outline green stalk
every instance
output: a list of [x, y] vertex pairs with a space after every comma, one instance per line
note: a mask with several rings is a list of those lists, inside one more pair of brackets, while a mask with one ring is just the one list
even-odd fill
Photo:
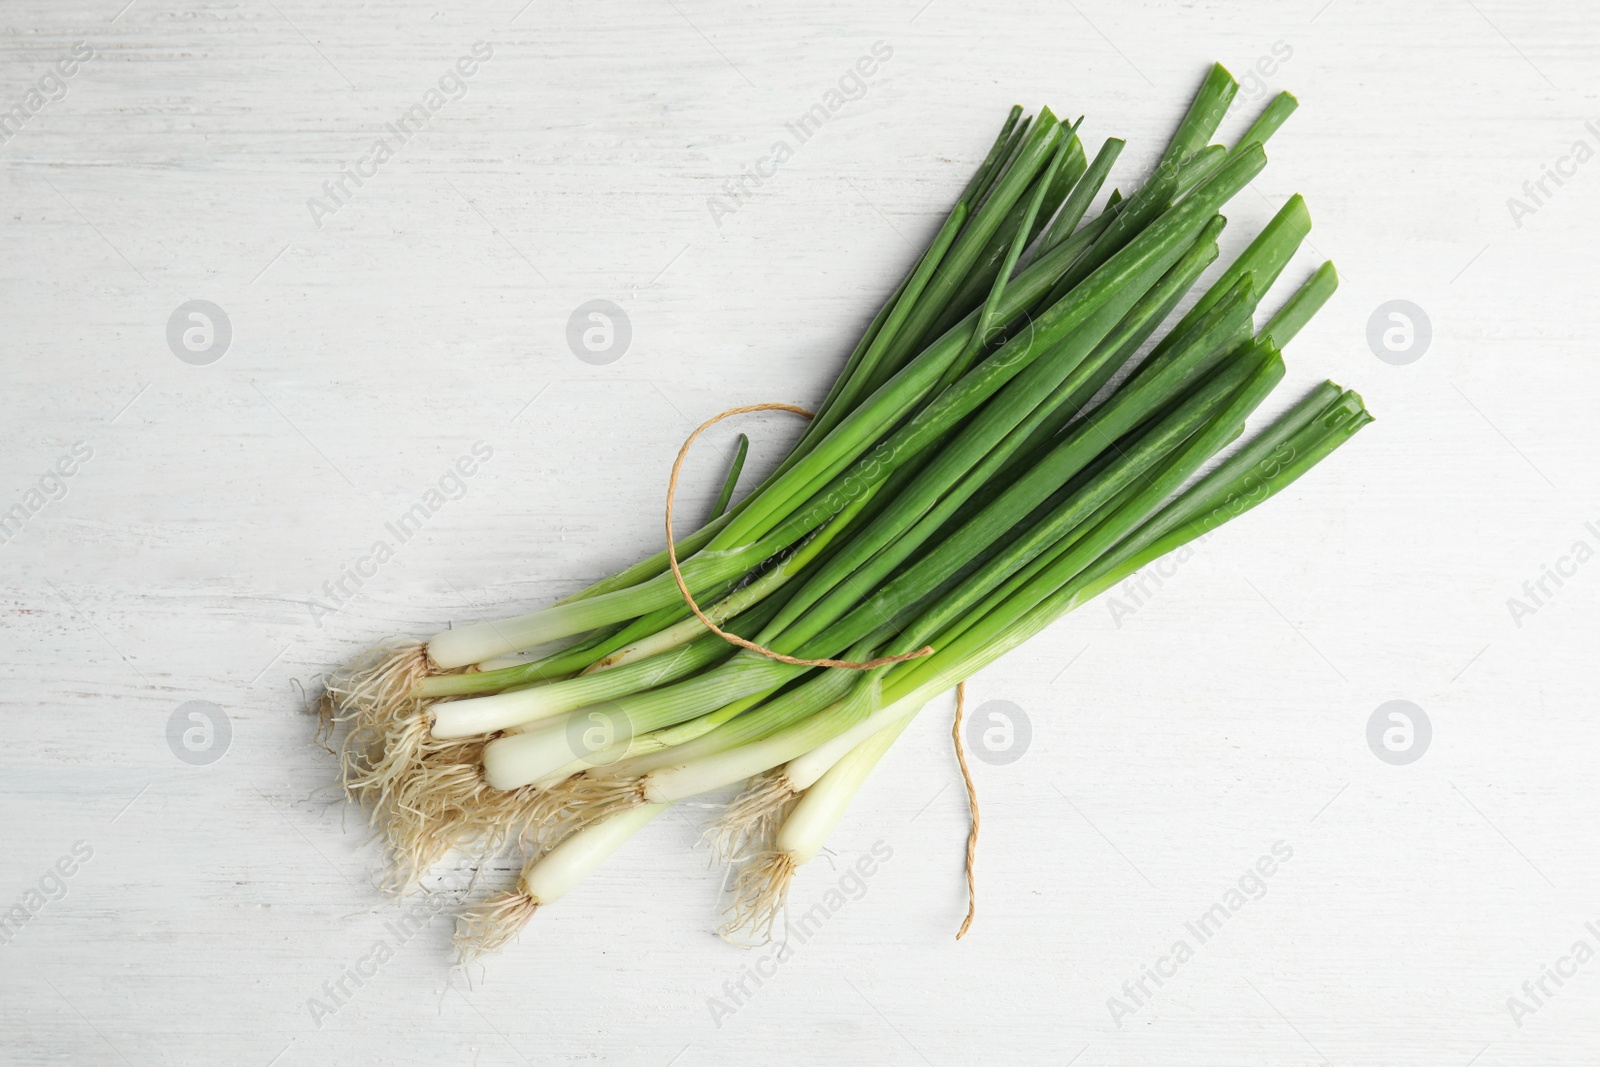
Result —
[[946, 370], [938, 388], [946, 386], [962, 373], [971, 362], [987, 346], [999, 309], [1001, 298], [1024, 248], [1035, 232], [1035, 221], [1039, 219], [1040, 210], [1070, 147], [1077, 143], [1075, 137], [1059, 147], [1036, 184], [1035, 192], [1027, 201], [1024, 213], [1016, 226], [998, 270], [994, 273], [989, 294], [982, 306], [966, 353]]
[[[974, 190], [972, 204], [982, 207], [988, 195], [999, 179], [1003, 175], [1014, 165], [1027, 141], [1027, 136], [1033, 120], [1032, 115], [1021, 119], [1012, 132], [997, 164], [991, 168]], [[1015, 106], [1014, 110], [1020, 112], [1020, 106]]]
[[1072, 235], [1077, 228], [1093, 199], [1100, 189], [1125, 145], [1122, 139], [1108, 138], [1070, 193], [1039, 243], [1040, 255], [1048, 251]]
[[1178, 178], [1174, 195], [1178, 197], [1182, 197], [1213, 174], [1225, 163], [1228, 156], [1227, 150], [1222, 145], [1209, 145], [1199, 150], [1183, 162], [1178, 171]]
[[1210, 68], [1188, 111], [1170, 140], [1161, 158], [1161, 163], [1178, 163], [1203, 148], [1215, 133], [1238, 89], [1238, 83], [1221, 64], [1217, 63]]
[[1231, 152], [1237, 152], [1250, 145], [1263, 145], [1283, 124], [1298, 107], [1298, 100], [1288, 92], [1280, 92], [1240, 139]]
[[1315, 313], [1323, 307], [1337, 289], [1339, 280], [1333, 262], [1326, 260], [1269, 321], [1261, 334], [1281, 347], [1291, 341]]
[[1010, 145], [1011, 136], [1023, 112], [1021, 105], [1014, 105], [987, 155], [969, 181], [959, 199], [971, 204], [978, 202], [996, 172]]
[[731, 463], [721, 490], [712, 508], [709, 519], [714, 520], [718, 518], [727, 510], [747, 456], [750, 442], [747, 434], [740, 433], [735, 455]]
[[[1202, 316], [1226, 294], [1234, 284], [1247, 275], [1253, 276], [1253, 287], [1258, 296], [1267, 292], [1311, 229], [1311, 220], [1303, 198], [1296, 193], [1281, 208], [1239, 257], [1232, 262], [1174, 328], [1173, 335], [1179, 334]], [[1154, 353], [1159, 353], [1162, 347], [1158, 345]]]

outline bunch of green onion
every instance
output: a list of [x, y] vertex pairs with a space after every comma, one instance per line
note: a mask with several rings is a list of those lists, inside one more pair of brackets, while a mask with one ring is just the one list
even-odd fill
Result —
[[[1281, 351], [1336, 289], [1332, 263], [1321, 266], [1258, 328], [1256, 308], [1310, 230], [1305, 203], [1296, 195], [1170, 326], [1166, 324], [1218, 255], [1219, 210], [1265, 166], [1264, 144], [1297, 105], [1288, 93], [1275, 98], [1234, 146], [1209, 144], [1238, 87], [1219, 65], [1210, 71], [1150, 177], [1128, 196], [1114, 190], [1089, 216], [1124, 142], [1108, 138], [1089, 159], [1075, 125], [1014, 110], [931, 242], [870, 325], [791, 454], [732, 508], [737, 462], [710, 522], [675, 542], [684, 584], [716, 625], [786, 657], [861, 661], [923, 653], [867, 670], [789, 664], [730, 644], [692, 614], [662, 552], [543, 610], [379, 649], [329, 679], [327, 719], [350, 725], [342, 755], [348, 793], [369, 806], [391, 849], [393, 887], [406, 889], [453, 848], [491, 852], [519, 842], [533, 851], [517, 889], [482, 901], [463, 915], [458, 937], [465, 953], [499, 946], [668, 806], [749, 779], [747, 791], [727, 807], [712, 836], [737, 873], [726, 932], [770, 929], [797, 869], [817, 853], [869, 772], [922, 707], [1071, 610], [1288, 486], [1370, 420], [1358, 395], [1326, 382], [1214, 464], [1285, 373]], [[566, 641], [559, 650], [528, 659], [527, 650]]]

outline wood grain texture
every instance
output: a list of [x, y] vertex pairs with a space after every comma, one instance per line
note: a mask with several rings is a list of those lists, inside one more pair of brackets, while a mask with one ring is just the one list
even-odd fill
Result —
[[[95, 54], [0, 150], [4, 290], [0, 510], [12, 508], [80, 441], [93, 454], [0, 550], [5, 636], [2, 908], [27, 898], [79, 841], [93, 853], [0, 949], [0, 1064], [855, 1064], [1543, 1065], [1592, 1063], [1600, 1032], [1600, 959], [1582, 965], [1517, 1025], [1506, 1003], [1599, 925], [1593, 651], [1600, 622], [1600, 563], [1580, 565], [1520, 620], [1506, 604], [1600, 526], [1595, 422], [1600, 162], [1584, 161], [1519, 221], [1506, 202], [1584, 143], [1600, 149], [1599, 23], [1583, 5], [1495, 0], [1188, 2], [623, 3], [12, 0], [0, 9], [0, 111], [20, 102], [80, 40]], [[1272, 145], [1273, 164], [1228, 211], [1234, 251], [1296, 190], [1317, 221], [1292, 277], [1334, 257], [1345, 284], [1293, 348], [1282, 399], [1327, 376], [1361, 389], [1380, 420], [1316, 474], [1214, 539], [1129, 617], [1095, 604], [972, 680], [970, 704], [1009, 699], [1031, 717], [1032, 748], [1010, 766], [976, 765], [984, 812], [978, 923], [959, 946], [965, 808], [947, 742], [948, 704], [933, 705], [891, 753], [794, 894], [809, 909], [878, 841], [894, 852], [861, 892], [776, 967], [713, 938], [719, 877], [695, 845], [703, 809], [665, 816], [468, 982], [448, 972], [446, 919], [399, 945], [395, 909], [370, 886], [375, 855], [300, 710], [302, 686], [374, 640], [537, 606], [656, 548], [667, 466], [693, 424], [736, 403], [818, 401], [857, 333], [935, 226], [1012, 102], [1089, 115], [1085, 134], [1128, 138], [1114, 181], [1143, 172], [1213, 58], [1242, 74], [1281, 43], [1292, 53], [1250, 96], [1289, 87], [1304, 105]], [[306, 204], [478, 43], [493, 57], [320, 228]], [[1119, 1027], [1108, 1006], [1279, 840], [1294, 851], [1253, 899]], [[893, 55], [781, 169], [720, 220], [706, 206], [880, 40]], [[308, 607], [478, 441], [493, 457], [330, 618]], [[752, 433], [751, 474], [774, 464], [799, 427], [775, 415], [717, 428], [686, 473], [683, 510], [707, 507], [734, 434]], [[1374, 708], [1397, 697], [1424, 707], [1435, 733], [1426, 757], [1402, 768], [1376, 760], [1363, 735]], [[222, 306], [234, 333], [223, 359], [193, 367], [168, 350], [168, 316], [193, 298]], [[1427, 310], [1432, 347], [1407, 367], [1381, 363], [1366, 344], [1369, 316], [1395, 298]], [[594, 298], [625, 309], [633, 341], [617, 363], [590, 366], [567, 349], [568, 316]], [[213, 701], [232, 723], [226, 756], [202, 767], [175, 758], [167, 724], [187, 700]], [[383, 940], [394, 956], [323, 1021], [307, 1005]]]

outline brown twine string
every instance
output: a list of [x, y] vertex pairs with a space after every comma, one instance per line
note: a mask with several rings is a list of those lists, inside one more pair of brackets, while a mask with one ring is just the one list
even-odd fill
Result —
[[952, 733], [952, 739], [967, 793], [971, 818], [966, 850], [965, 865], [969, 902], [967, 914], [956, 936], [958, 941], [967, 934], [975, 916], [975, 880], [974, 869], [980, 822], [979, 808], [975, 785], [970, 773], [961, 734], [966, 682], [961, 682], [956, 686], [956, 701]]
[[691, 594], [682, 575], [676, 552], [673, 530], [674, 497], [682, 466], [692, 445], [703, 432], [718, 422], [735, 415], [764, 410], [783, 410], [811, 419], [813, 413], [801, 407], [779, 403], [765, 403], [732, 408], [702, 423], [684, 442], [672, 467], [667, 494], [665, 514], [665, 531], [670, 568], [683, 599], [702, 624], [726, 641], [779, 662], [793, 665], [865, 670], [918, 658], [933, 653], [931, 646], [910, 653], [859, 662], [830, 659], [802, 659], [782, 654], [719, 628], [702, 610]]

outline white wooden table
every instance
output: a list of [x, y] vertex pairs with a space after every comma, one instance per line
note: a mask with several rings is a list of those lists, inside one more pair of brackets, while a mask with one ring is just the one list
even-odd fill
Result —
[[[621, 3], [11, 0], [0, 8], [0, 108], [27, 112], [4, 144], [3, 496], [4, 748], [0, 1064], [903, 1064], [1592, 1064], [1600, 1034], [1600, 961], [1570, 957], [1576, 942], [1600, 950], [1600, 862], [1594, 845], [1600, 744], [1591, 683], [1600, 598], [1595, 262], [1600, 24], [1582, 5], [1475, 0], [1134, 3]], [[984, 818], [977, 925], [958, 946], [965, 812], [940, 703], [893, 750], [793, 898], [811, 908], [876, 844], [893, 856], [781, 964], [714, 938], [718, 877], [694, 845], [703, 810], [668, 815], [467, 982], [450, 976], [445, 917], [405, 940], [370, 877], [377, 858], [300, 709], [318, 674], [377, 639], [538, 605], [655, 548], [670, 454], [694, 422], [735, 403], [818, 400], [860, 328], [947, 207], [1012, 102], [1089, 115], [1085, 135], [1129, 138], [1116, 176], [1137, 180], [1213, 58], [1245, 76], [1250, 111], [1282, 87], [1304, 104], [1272, 145], [1273, 164], [1229, 210], [1228, 250], [1238, 250], [1289, 193], [1303, 192], [1318, 224], [1291, 277], [1332, 256], [1345, 279], [1338, 297], [1294, 345], [1279, 405], [1324, 376], [1361, 389], [1379, 420], [1313, 476], [1217, 537], [1126, 618], [1097, 603], [973, 679], [973, 701], [1010, 700], [1030, 717], [1032, 746], [1010, 765], [976, 764]], [[717, 200], [876, 46], [875, 71], [780, 167], [727, 210]], [[1368, 719], [1388, 700], [1413, 701], [1432, 725], [1424, 757], [1392, 766], [1368, 748]], [[581, 362], [567, 346], [568, 317], [591, 299], [623, 308], [632, 338], [614, 363]], [[1392, 299], [1424, 309], [1432, 338], [1419, 360], [1393, 366], [1368, 347], [1369, 318]], [[387, 530], [480, 442], [493, 454], [404, 541]], [[226, 348], [195, 319], [188, 363], [168, 344], [169, 319], [194, 299], [220, 307], [232, 332]], [[797, 427], [779, 416], [750, 419], [754, 470], [775, 462]], [[207, 762], [179, 759], [192, 700], [218, 707]], [[707, 506], [730, 426], [698, 455], [683, 507]], [[1203, 943], [1187, 929], [1243, 879], [1252, 895]], [[421, 102], [427, 114], [404, 138], [387, 130]]]

